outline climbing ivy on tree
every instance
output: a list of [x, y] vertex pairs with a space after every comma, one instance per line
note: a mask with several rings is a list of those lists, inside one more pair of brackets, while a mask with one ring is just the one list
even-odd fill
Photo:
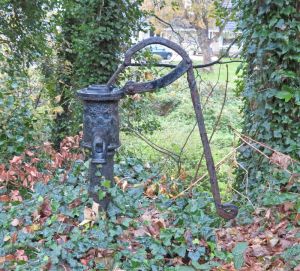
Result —
[[[243, 133], [259, 142], [266, 144], [273, 149], [299, 161], [300, 155], [299, 135], [300, 131], [300, 38], [300, 2], [292, 0], [276, 0], [254, 1], [236, 0], [235, 5], [237, 10], [238, 29], [241, 33], [242, 56], [247, 64], [243, 65], [243, 72], [242, 79], [239, 83], [237, 91], [244, 99], [244, 114], [245, 118]], [[266, 189], [277, 192], [281, 190], [281, 186], [289, 181], [291, 176], [284, 170], [277, 170], [279, 165], [272, 165], [266, 156], [276, 155], [273, 151], [252, 142], [254, 146], [266, 155], [262, 155], [252, 148], [246, 145], [241, 150], [239, 158], [241, 163], [248, 172], [248, 181], [254, 195], [265, 196]], [[297, 172], [297, 166], [290, 162], [288, 169], [292, 172]], [[299, 185], [295, 184], [290, 185], [290, 191], [299, 192]], [[240, 174], [238, 183], [243, 189], [246, 184]], [[241, 174], [245, 175], [244, 170]]]
[[58, 39], [60, 42], [58, 50], [58, 57], [61, 64], [58, 67], [58, 74], [59, 80], [56, 88], [52, 95], [60, 98], [59, 103], [63, 110], [56, 120], [54, 129], [53, 138], [58, 144], [64, 136], [78, 132], [81, 119], [81, 111], [80, 106], [75, 100], [75, 90], [96, 83], [101, 84], [106, 83], [117, 67], [122, 53], [130, 44], [133, 33], [142, 29], [144, 25], [142, 21], [143, 12], [139, 9], [142, 1], [118, 0], [114, 1], [106, 0], [89, 0], [81, 1], [67, 0], [63, 2], [63, 11], [61, 19], [61, 26], [62, 30]]

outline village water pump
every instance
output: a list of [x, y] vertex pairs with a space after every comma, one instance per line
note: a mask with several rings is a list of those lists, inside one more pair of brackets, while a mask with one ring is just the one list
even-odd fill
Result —
[[[98, 202], [102, 209], [106, 210], [110, 200], [109, 194], [106, 194], [106, 187], [102, 183], [106, 180], [113, 182], [114, 155], [116, 150], [120, 145], [119, 136], [119, 125], [118, 102], [127, 95], [131, 95], [155, 90], [167, 86], [179, 78], [186, 73], [198, 126], [201, 139], [203, 146], [206, 163], [210, 178], [211, 190], [214, 200], [217, 212], [222, 218], [231, 219], [237, 216], [238, 209], [235, 205], [229, 204], [222, 204], [218, 184], [215, 167], [207, 135], [198, 92], [193, 69], [192, 62], [186, 51], [176, 44], [163, 38], [158, 37], [154, 37], [142, 41], [131, 48], [125, 54], [124, 62], [113, 75], [106, 85], [93, 85], [81, 90], [77, 92], [78, 97], [83, 101], [84, 110], [83, 123], [83, 135], [82, 146], [91, 150], [91, 160], [89, 170], [89, 192], [94, 201]], [[133, 55], [145, 47], [152, 44], [159, 44], [167, 47], [173, 50], [182, 57], [182, 61], [168, 74], [156, 80], [140, 83], [129, 81], [121, 88], [115, 88], [114, 84], [118, 75], [128, 66], [132, 65], [131, 60]], [[103, 191], [103, 197], [99, 198], [99, 192]]]

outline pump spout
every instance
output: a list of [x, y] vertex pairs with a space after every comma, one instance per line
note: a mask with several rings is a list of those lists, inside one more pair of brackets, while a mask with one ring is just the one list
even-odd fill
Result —
[[102, 138], [99, 134], [100, 133], [96, 133], [93, 135], [92, 146], [92, 150], [91, 163], [98, 164], [105, 164], [107, 161], [107, 148], [108, 144], [105, 139]]

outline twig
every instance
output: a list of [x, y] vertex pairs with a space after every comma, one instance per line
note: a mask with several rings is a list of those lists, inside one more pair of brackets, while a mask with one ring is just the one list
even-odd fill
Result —
[[167, 22], [161, 18], [156, 15], [157, 14], [153, 14], [151, 15], [155, 18], [160, 22], [164, 24], [169, 26], [171, 28], [172, 32], [173, 32], [179, 37], [180, 41], [180, 42], [184, 40], [183, 37], [178, 33], [180, 32], [175, 31], [175, 30], [172, 25], [173, 24], [171, 24], [168, 22]]
[[182, 155], [184, 151], [184, 149], [186, 146], [189, 140], [197, 125], [197, 122], [196, 122], [188, 135], [182, 147], [181, 148], [179, 155], [178, 168], [178, 173], [177, 175], [179, 176], [181, 169], [181, 161]]
[[34, 109], [37, 109], [38, 105], [39, 105], [42, 94], [43, 89], [44, 88], [40, 89], [39, 93], [35, 101]]
[[[203, 68], [215, 65], [216, 64], [227, 64], [235, 62], [244, 62], [240, 60], [222, 61], [220, 60], [225, 57], [225, 56], [229, 51], [232, 46], [236, 41], [236, 38], [229, 46], [224, 54], [220, 56], [217, 60], [206, 64], [194, 65], [191, 66], [195, 69], [202, 68]], [[133, 66], [149, 66], [149, 64], [147, 63], [134, 63], [126, 64], [123, 62], [114, 73], [107, 83], [107, 86], [110, 86], [114, 84], [119, 75], [126, 67]], [[173, 68], [177, 67], [177, 65], [171, 64], [165, 64], [163, 63], [161, 64], [157, 63], [159, 64], [154, 64], [151, 66], [161, 67], [165, 67], [158, 72], [161, 72], [165, 68], [170, 67], [168, 68]]]
[[252, 202], [249, 197], [243, 194], [230, 185], [230, 189], [231, 189], [238, 194], [248, 200], [248, 201], [252, 206], [255, 210], [255, 207], [253, 203]]
[[157, 151], [170, 157], [176, 162], [178, 161], [179, 157], [178, 155], [158, 145], [151, 141], [143, 135], [137, 131], [132, 128], [128, 127], [126, 128], [130, 130], [136, 135], [136, 136], [142, 140], [151, 147]]
[[[195, 186], [201, 181], [207, 177], [208, 177], [208, 172], [207, 172], [199, 178], [194, 182], [192, 183], [185, 189], [174, 197], [172, 198], [175, 199], [183, 195], [188, 191]], [[231, 151], [224, 157], [215, 165], [216, 170], [229, 158], [235, 153], [237, 149], [241, 147], [241, 146], [245, 144], [243, 142], [242, 144], [235, 148]]]
[[[241, 140], [256, 151], [260, 154], [266, 158], [270, 161], [271, 161], [271, 158], [264, 153], [260, 150], [251, 144], [241, 136], [239, 135], [237, 135], [240, 140]], [[282, 168], [284, 169], [282, 170], [284, 170], [290, 174], [294, 174], [292, 172], [287, 169]], [[276, 164], [279, 166], [281, 165]], [[280, 153], [279, 151], [278, 153]]]
[[[196, 121], [193, 127], [187, 137], [180, 151], [179, 156], [179, 160], [180, 158], [178, 165], [178, 176], [179, 176], [181, 168], [181, 158], [184, 150], [192, 134], [197, 126], [197, 122]], [[212, 86], [211, 90], [207, 96], [205, 101], [203, 105], [203, 110], [204, 112], [209, 99], [210, 98], [218, 83], [220, 78], [220, 74], [221, 66], [219, 66], [219, 69], [217, 81], [213, 87]], [[199, 83], [200, 86], [202, 80], [200, 74], [199, 76], [201, 80]], [[203, 153], [202, 152], [202, 156], [200, 160], [202, 161], [203, 157]]]
[[[199, 69], [211, 66], [218, 64], [223, 65], [223, 64], [236, 63], [241, 63], [245, 61], [239, 60], [221, 61], [219, 59], [212, 62], [205, 64], [193, 65], [194, 70], [195, 69]], [[178, 66], [174, 64], [160, 63], [154, 63], [156, 64], [152, 64], [152, 66], [157, 67], [174, 68]], [[150, 65], [146, 63], [132, 63], [127, 66], [134, 66], [132, 67], [138, 66], [138, 67]]]
[[[278, 153], [282, 153], [279, 151], [274, 149], [267, 145], [252, 138], [237, 131], [233, 126], [229, 125], [230, 128], [238, 135], [242, 136], [242, 137], [247, 139], [255, 143], [260, 145], [261, 146], [270, 150], [273, 152]], [[289, 158], [294, 162], [298, 164], [300, 164], [300, 161], [296, 160], [291, 157]]]
[[235, 161], [238, 166], [247, 173], [244, 175], [244, 177], [243, 181], [245, 181], [246, 178], [246, 183], [245, 187], [246, 195], [248, 195], [248, 189], [249, 177], [248, 179], [249, 174], [248, 170], [241, 164], [237, 161], [236, 156], [235, 154]]

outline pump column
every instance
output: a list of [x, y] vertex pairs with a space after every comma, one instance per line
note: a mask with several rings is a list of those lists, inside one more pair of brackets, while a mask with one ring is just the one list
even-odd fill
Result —
[[82, 100], [84, 113], [83, 120], [83, 139], [81, 145], [91, 151], [91, 158], [89, 170], [89, 193], [95, 202], [99, 203], [102, 209], [106, 210], [110, 200], [110, 196], [106, 192], [107, 188], [102, 185], [104, 180], [108, 180], [113, 183], [114, 154], [116, 149], [120, 146], [119, 135], [119, 125], [118, 102], [125, 95], [117, 89], [110, 88], [105, 85], [93, 85], [77, 92], [78, 97]]

